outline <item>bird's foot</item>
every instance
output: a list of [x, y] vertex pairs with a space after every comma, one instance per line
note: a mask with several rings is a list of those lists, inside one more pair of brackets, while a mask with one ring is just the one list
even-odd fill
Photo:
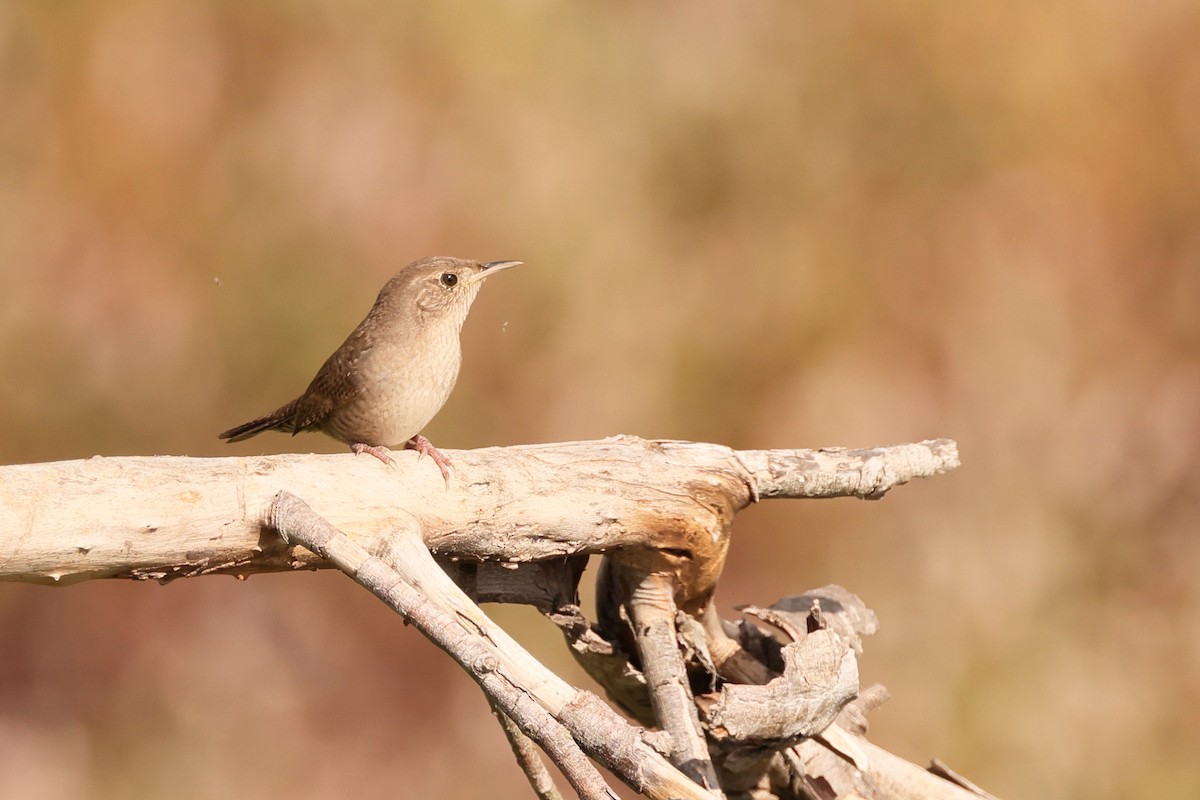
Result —
[[422, 455], [427, 455], [433, 460], [440, 470], [446, 485], [449, 485], [449, 469], [451, 462], [449, 458], [438, 450], [429, 440], [421, 434], [417, 434], [407, 441], [405, 447], [417, 451], [419, 460]]
[[359, 442], [351, 443], [351, 450], [357, 455], [365, 452], [373, 456], [392, 468], [396, 468], [396, 463], [389, 449], [383, 446], [374, 446]]

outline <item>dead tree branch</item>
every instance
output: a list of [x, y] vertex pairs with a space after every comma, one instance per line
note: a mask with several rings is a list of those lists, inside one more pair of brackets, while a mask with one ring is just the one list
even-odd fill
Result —
[[[375, 556], [314, 513], [304, 501], [282, 491], [273, 504], [269, 522], [280, 535], [325, 557], [398, 612], [467, 670], [527, 736], [553, 756], [583, 800], [601, 800], [616, 796], [580, 750], [580, 746], [637, 791], [656, 799], [687, 798], [710, 800], [715, 797], [680, 774], [632, 728], [598, 699], [572, 687], [546, 668], [486, 616], [435, 563], [422, 541], [416, 519], [401, 520], [380, 538]], [[585, 721], [574, 709], [590, 708], [586, 728], [606, 731], [608, 736], [598, 737], [578, 728]]]
[[439, 474], [410, 451], [399, 453], [397, 469], [351, 455], [283, 455], [245, 458], [121, 457], [0, 467], [0, 580], [63, 585], [93, 578], [168, 579], [215, 573], [239, 575], [330, 566], [309, 552], [286, 548], [264, 525], [272, 497], [281, 489], [307, 499], [320, 514], [353, 539], [369, 541], [403, 508], [418, 518], [429, 549], [454, 561], [519, 563], [623, 549], [673, 550], [693, 556], [685, 595], [706, 593], [720, 572], [733, 513], [759, 498], [858, 496], [875, 497], [908, 480], [949, 471], [958, 465], [955, 443], [942, 440], [869, 449], [736, 451], [719, 445], [616, 437], [607, 440], [448, 452], [456, 466], [448, 489]]
[[[759, 499], [853, 496], [874, 500], [900, 484], [957, 467], [955, 442], [939, 440], [869, 449], [735, 451], [718, 445], [619, 437], [597, 441], [454, 452], [451, 485], [406, 452], [395, 470], [354, 456], [281, 456], [241, 459], [119, 458], [0, 467], [0, 579], [62, 585], [93, 578], [156, 579], [336, 567], [346, 572], [421, 629], [478, 680], [500, 717], [538, 796], [556, 794], [531, 740], [554, 760], [582, 799], [614, 796], [588, 756], [649, 797], [719, 798], [980, 797], [976, 789], [944, 768], [927, 772], [865, 742], [865, 715], [877, 695], [857, 696], [860, 638], [874, 631], [875, 617], [854, 595], [834, 587], [746, 611], [736, 625], [717, 616], [712, 597], [730, 545], [734, 513]], [[481, 600], [532, 603], [557, 622], [576, 657], [624, 711], [660, 733], [633, 729], [595, 696], [571, 687], [535, 660], [479, 609]], [[590, 554], [605, 554], [597, 587], [598, 626], [577, 608], [576, 587]]]

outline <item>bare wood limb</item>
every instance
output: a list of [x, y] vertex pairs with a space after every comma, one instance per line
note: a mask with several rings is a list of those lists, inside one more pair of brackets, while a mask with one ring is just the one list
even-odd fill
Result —
[[489, 696], [488, 701], [509, 743], [515, 758], [539, 800], [563, 800], [540, 756], [537, 746], [499, 706], [494, 698]]
[[[969, 800], [976, 789], [963, 779], [939, 777], [937, 768], [927, 771], [871, 745], [865, 738], [866, 714], [888, 697], [884, 687], [872, 686], [851, 700], [858, 684], [855, 654], [862, 651], [861, 638], [876, 631], [877, 618], [855, 595], [837, 586], [827, 586], [762, 607], [743, 607], [743, 621], [736, 625], [720, 620], [710, 603], [702, 614], [702, 628], [708, 639], [707, 655], [725, 682], [719, 690], [696, 697], [721, 784], [730, 797], [837, 798]], [[572, 613], [551, 616], [561, 625], [579, 661], [627, 712], [642, 717], [649, 678], [619, 667], [622, 642], [600, 638], [598, 629], [585, 629]], [[619, 580], [611, 575], [597, 584], [618, 610], [629, 606]]]
[[642, 666], [649, 687], [652, 706], [660, 726], [670, 733], [674, 744], [671, 761], [696, 782], [715, 792], [720, 792], [718, 780], [709, 753], [690, 686], [687, 671], [676, 638], [676, 609], [673, 601], [674, 587], [666, 576], [659, 574], [641, 575], [629, 593], [628, 602]]
[[62, 585], [94, 578], [168, 579], [215, 573], [239, 575], [330, 566], [312, 554], [284, 547], [263, 528], [271, 498], [282, 489], [313, 500], [317, 511], [353, 539], [368, 540], [401, 508], [416, 510], [429, 549], [442, 556], [471, 561], [525, 562], [631, 547], [671, 548], [693, 554], [693, 573], [680, 575], [685, 598], [709, 593], [720, 571], [733, 513], [759, 497], [875, 496], [904, 481], [953, 469], [958, 464], [954, 442], [942, 440], [864, 450], [796, 450], [736, 451], [719, 445], [616, 437], [606, 440], [449, 452], [456, 466], [449, 488], [410, 451], [397, 454], [397, 469], [351, 455], [286, 455], [252, 458], [121, 457], [0, 467], [0, 579]]
[[437, 565], [423, 543], [416, 518], [405, 521], [398, 517], [393, 534], [380, 544], [384, 553], [374, 556], [316, 514], [302, 500], [281, 491], [270, 514], [271, 526], [286, 538], [320, 553], [397, 611], [468, 671], [511, 719], [556, 762], [583, 799], [615, 797], [575, 742], [635, 789], [654, 799], [685, 798], [712, 800], [715, 796], [685, 778], [606, 705], [569, 685], [537, 661], [479, 609]]
[[974, 791], [905, 760], [838, 726], [834, 724], [817, 739], [805, 740], [795, 750], [809, 772], [822, 775], [838, 792], [836, 797], [858, 796], [902, 800], [980, 800], [989, 796]]
[[975, 795], [983, 800], [999, 800], [994, 796], [988, 793], [964, 777], [955, 772], [938, 759], [934, 759], [927, 770], [932, 774], [951, 782]]
[[853, 496], [865, 499], [878, 499], [893, 488], [917, 477], [931, 477], [959, 466], [957, 445], [953, 440], [939, 439], [894, 446], [861, 449], [831, 448], [803, 451], [766, 450], [737, 452], [737, 456], [752, 475], [752, 484], [761, 498], [783, 498]]
[[[162, 580], [211, 573], [237, 574], [338, 566], [408, 617], [471, 673], [499, 707], [555, 761], [584, 799], [613, 796], [584, 751], [648, 797], [717, 797], [681, 775], [659, 754], [672, 749], [663, 736], [630, 728], [599, 699], [556, 678], [491, 622], [454, 581], [478, 599], [532, 603], [560, 623], [580, 660], [632, 714], [664, 720], [680, 762], [715, 790], [710, 745], [723, 781], [743, 765], [736, 791], [759, 797], [796, 782], [779, 797], [978, 797], [966, 780], [941, 778], [875, 747], [835, 725], [811, 735], [845, 700], [860, 636], [874, 628], [873, 615], [855, 598], [825, 591], [745, 614], [808, 645], [761, 648], [772, 636], [741, 638], [713, 612], [712, 596], [730, 541], [733, 514], [763, 498], [855, 496], [872, 500], [912, 478], [934, 475], [957, 467], [956, 445], [947, 439], [872, 449], [736, 451], [709, 444], [618, 437], [600, 441], [457, 452], [451, 487], [402, 456], [396, 471], [352, 456], [284, 456], [252, 459], [125, 458], [0, 467], [0, 550], [0, 579], [62, 585], [99, 576]], [[624, 594], [597, 601], [620, 622], [641, 622], [636, 638], [646, 677], [631, 666], [609, 628], [594, 631], [573, 606], [580, 573], [590, 554], [603, 552]], [[701, 650], [701, 665], [726, 681], [720, 692], [702, 695], [698, 718], [679, 647]], [[289, 519], [286, 502], [271, 512], [271, 500], [280, 488], [310, 495], [335, 526], [301, 503]], [[534, 787], [553, 790], [540, 760], [519, 739]], [[285, 545], [274, 530], [288, 531], [309, 548]], [[643, 582], [658, 591], [630, 603]], [[393, 531], [373, 556], [366, 548], [380, 545], [379, 531]], [[681, 616], [675, 630], [675, 607], [704, 622]], [[826, 675], [825, 684], [804, 682], [811, 675]]]
[[710, 599], [702, 614], [701, 619], [708, 642], [709, 651], [718, 674], [723, 678], [733, 683], [752, 684], [765, 684], [776, 676], [763, 662], [750, 655], [726, 630], [712, 599]]

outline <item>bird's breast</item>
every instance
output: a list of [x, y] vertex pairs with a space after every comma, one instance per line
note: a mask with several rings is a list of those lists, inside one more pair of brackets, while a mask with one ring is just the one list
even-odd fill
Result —
[[376, 344], [357, 366], [358, 390], [341, 408], [330, 414], [324, 426], [326, 432], [346, 442], [398, 447], [422, 430], [444, 405], [455, 385], [461, 363], [461, 351], [457, 335], [449, 336], [439, 335], [425, 338], [424, 346], [416, 347], [411, 340], [389, 344]]

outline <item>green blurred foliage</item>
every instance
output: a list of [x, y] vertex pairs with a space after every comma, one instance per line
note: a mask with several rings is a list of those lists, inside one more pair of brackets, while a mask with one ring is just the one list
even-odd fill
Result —
[[[836, 581], [861, 594], [883, 619], [862, 660], [865, 678], [888, 684], [895, 698], [874, 716], [873, 739], [918, 763], [936, 755], [1004, 798], [1192, 797], [1200, 791], [1200, 486], [1195, 478], [1200, 444], [1200, 8], [1193, 3], [730, 4], [442, 4], [169, 2], [8, 2], [0, 11], [0, 457], [10, 463], [129, 453], [239, 454], [341, 446], [321, 437], [266, 436], [229, 448], [214, 435], [297, 394], [399, 265], [431, 253], [528, 262], [488, 285], [465, 329], [465, 367], [454, 398], [427, 432], [445, 448], [628, 434], [708, 440], [744, 447], [863, 446], [949, 435], [959, 440], [965, 465], [957, 474], [903, 488], [881, 503], [766, 504], [741, 515], [719, 599], [727, 609]], [[0, 600], [0, 795], [43, 798], [525, 796], [526, 788], [472, 683], [341, 575], [150, 586], [3, 587]], [[549, 626], [507, 609], [499, 614], [555, 668], [581, 681]]]

